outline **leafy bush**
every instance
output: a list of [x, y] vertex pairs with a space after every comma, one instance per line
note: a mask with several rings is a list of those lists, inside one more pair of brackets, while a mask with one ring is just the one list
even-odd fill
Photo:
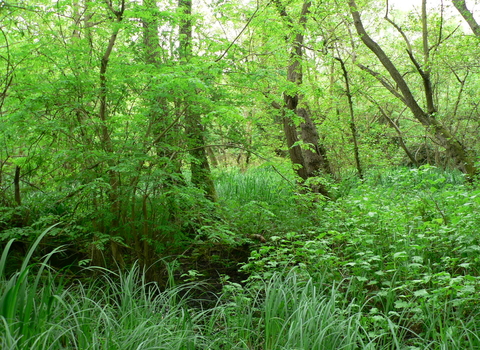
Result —
[[[271, 236], [267, 243], [254, 250], [249, 261], [241, 269], [249, 272], [251, 281], [269, 277], [280, 271], [297, 266], [314, 275], [320, 272], [332, 283], [344, 280], [349, 287], [343, 290], [345, 302], [355, 302], [363, 311], [364, 327], [372, 337], [378, 337], [378, 344], [403, 344], [423, 349], [427, 343], [421, 339], [429, 339], [436, 344], [452, 344], [452, 348], [472, 348], [471, 344], [478, 344], [478, 337], [466, 335], [478, 325], [480, 309], [475, 300], [480, 288], [480, 268], [478, 254], [480, 236], [477, 229], [480, 223], [480, 192], [463, 183], [463, 178], [426, 166], [419, 169], [402, 169], [384, 173], [379, 179], [377, 174], [371, 173], [364, 181], [354, 184], [349, 180], [349, 192], [336, 200], [312, 208], [308, 225], [299, 226], [296, 230]], [[445, 317], [440, 319], [433, 313], [435, 309], [444, 310]], [[452, 328], [449, 334], [445, 333], [445, 324]], [[464, 336], [460, 338], [451, 336], [460, 333]]]

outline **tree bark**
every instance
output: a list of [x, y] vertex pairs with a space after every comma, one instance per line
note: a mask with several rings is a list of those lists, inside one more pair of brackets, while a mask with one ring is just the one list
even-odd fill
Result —
[[428, 32], [427, 19], [426, 4], [427, 0], [422, 0], [422, 40], [423, 48], [424, 64], [422, 68], [418, 65], [413, 57], [413, 51], [410, 50], [409, 54], [419, 73], [422, 78], [423, 83], [424, 87], [424, 91], [427, 107], [427, 115], [434, 115], [437, 111], [434, 102], [434, 93], [432, 84], [431, 79], [431, 71], [430, 50], [428, 42]]
[[302, 117], [303, 121], [300, 125], [301, 133], [301, 138], [304, 143], [311, 145], [311, 147], [308, 147], [302, 150], [304, 162], [307, 170], [307, 175], [318, 173], [319, 170], [326, 174], [332, 174], [332, 172], [325, 147], [321, 144], [319, 134], [308, 110], [304, 108], [297, 108], [296, 114]]
[[[456, 166], [470, 177], [472, 177], [477, 174], [477, 170], [472, 159], [463, 145], [451, 133], [446, 127], [439, 123], [435, 116], [434, 108], [431, 109], [433, 113], [425, 112], [418, 104], [404, 78], [390, 59], [380, 46], [369, 36], [364, 27], [356, 4], [354, 0], [349, 0], [350, 11], [354, 21], [354, 25], [359, 36], [363, 43], [375, 54], [382, 65], [383, 65], [397, 85], [403, 97], [404, 102], [418, 121], [434, 134], [437, 139], [445, 146], [447, 152], [454, 161]], [[425, 88], [426, 78], [420, 73], [423, 79]], [[410, 52], [409, 54], [411, 59], [416, 62]], [[421, 72], [421, 67], [416, 65], [419, 72]]]
[[160, 50], [159, 40], [158, 21], [155, 15], [157, 8], [156, 0], [144, 0], [143, 3], [146, 10], [151, 11], [148, 16], [149, 18], [143, 21], [143, 38], [145, 61], [146, 63], [153, 64], [157, 63]]
[[[299, 107], [299, 102], [303, 97], [296, 91], [293, 93], [284, 92], [284, 104], [282, 113], [283, 127], [289, 151], [289, 155], [295, 170], [299, 176], [304, 181], [311, 177], [317, 176], [322, 172], [329, 174], [332, 173], [328, 160], [325, 148], [320, 145], [320, 140], [318, 132], [315, 125], [312, 120], [308, 108]], [[306, 26], [307, 18], [311, 4], [308, 0], [304, 2], [298, 23], [294, 26], [294, 21], [290, 18], [286, 11], [285, 6], [278, 0], [275, 3], [280, 14], [287, 22], [289, 28], [295, 36], [290, 54], [290, 61], [287, 71], [287, 80], [297, 86], [301, 85], [303, 81], [303, 71], [302, 67], [304, 35], [303, 32]], [[300, 139], [298, 133], [297, 128], [293, 120], [292, 115], [300, 117], [303, 121], [300, 126], [301, 132], [301, 141], [306, 144], [309, 144], [311, 148], [303, 150], [299, 144]], [[318, 192], [328, 197], [331, 197], [324, 185], [314, 189]]]
[[361, 180], [364, 176], [363, 171], [361, 164], [359, 152], [358, 141], [358, 134], [356, 126], [353, 105], [353, 101], [351, 92], [350, 87], [349, 77], [343, 60], [339, 57], [335, 57], [336, 60], [340, 62], [341, 67], [343, 74], [345, 82], [345, 90], [347, 98], [349, 108], [350, 120], [349, 127], [350, 125], [350, 130], [352, 134], [354, 153], [354, 157], [358, 175]]
[[14, 182], [14, 192], [15, 202], [17, 206], [21, 206], [22, 202], [21, 199], [20, 182], [20, 178], [21, 168], [18, 166], [15, 167]]
[[[201, 115], [196, 111], [192, 107], [188, 101], [184, 101], [186, 113], [185, 118], [185, 126], [188, 143], [189, 151], [191, 158], [191, 180], [194, 185], [205, 192], [207, 198], [213, 201], [216, 201], [216, 192], [213, 181], [211, 176], [211, 172], [205, 147], [204, 128], [202, 124]], [[188, 62], [192, 56], [192, 22], [191, 18], [192, 8], [192, 0], [179, 0], [178, 5], [181, 15], [179, 34], [179, 57], [181, 61]]]
[[479, 37], [480, 37], [480, 26], [476, 20], [475, 19], [472, 12], [467, 8], [465, 0], [452, 0], [452, 2], [455, 7], [465, 20], [472, 30], [475, 35]]

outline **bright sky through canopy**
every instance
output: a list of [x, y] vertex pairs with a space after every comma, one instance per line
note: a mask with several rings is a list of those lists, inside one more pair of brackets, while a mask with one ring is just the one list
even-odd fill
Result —
[[[421, 6], [422, 0], [388, 0], [389, 5], [394, 7], [398, 9], [406, 11], [415, 8], [420, 8]], [[444, 6], [451, 6], [451, 0], [427, 0], [427, 7], [436, 7], [440, 6], [443, 2]], [[467, 8], [474, 11], [474, 12], [478, 11], [478, 6], [476, 6], [477, 0], [466, 0]]]

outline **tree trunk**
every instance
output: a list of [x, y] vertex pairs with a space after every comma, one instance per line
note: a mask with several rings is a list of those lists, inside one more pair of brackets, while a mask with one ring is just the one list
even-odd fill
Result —
[[359, 152], [358, 141], [358, 134], [356, 126], [353, 105], [353, 101], [350, 86], [348, 73], [345, 66], [344, 62], [341, 58], [335, 57], [336, 60], [340, 62], [341, 67], [343, 74], [345, 82], [345, 90], [348, 102], [350, 118], [350, 122], [349, 124], [352, 135], [354, 152], [354, 157], [358, 175], [361, 180], [364, 176], [363, 171], [361, 164]]
[[[283, 118], [283, 126], [284, 132], [286, 139], [289, 152], [290, 159], [296, 172], [303, 180], [307, 180], [309, 176], [307, 170], [303, 156], [301, 147], [298, 144], [299, 140], [298, 136], [297, 129], [292, 119], [284, 116]], [[285, 114], [287, 113], [283, 112], [285, 116]]]
[[14, 182], [14, 194], [15, 202], [17, 206], [21, 206], [22, 202], [21, 199], [20, 182], [20, 178], [21, 168], [18, 166], [15, 167]]
[[[425, 112], [418, 104], [404, 78], [390, 59], [380, 46], [369, 36], [364, 27], [356, 4], [354, 0], [349, 0], [349, 4], [355, 27], [359, 36], [362, 41], [377, 57], [380, 62], [388, 72], [399, 88], [405, 104], [410, 110], [416, 119], [429, 130], [431, 130], [435, 136], [445, 147], [447, 152], [454, 161], [456, 166], [470, 177], [473, 177], [477, 172], [473, 161], [465, 148], [451, 133], [446, 127], [440, 124], [436, 118], [434, 113]], [[429, 76], [422, 73], [421, 67], [417, 63], [416, 66], [422, 77], [425, 88], [425, 93], [433, 94], [427, 91], [427, 87]], [[409, 53], [410, 58], [416, 63], [410, 51]], [[434, 111], [434, 108], [428, 103], [429, 107]]]
[[218, 161], [214, 151], [213, 151], [212, 147], [207, 147], [206, 149], [207, 155], [213, 168], [215, 168], [219, 167], [219, 161]]
[[[289, 154], [295, 170], [299, 176], [304, 181], [311, 177], [317, 176], [322, 172], [330, 174], [332, 173], [327, 157], [326, 151], [324, 147], [320, 145], [320, 140], [318, 132], [309, 112], [308, 108], [299, 107], [299, 103], [302, 97], [296, 90], [294, 93], [284, 93], [284, 104], [282, 113], [283, 117], [283, 128], [289, 150]], [[290, 55], [290, 63], [287, 69], [287, 80], [295, 85], [300, 86], [303, 81], [303, 71], [302, 67], [304, 35], [307, 19], [311, 2], [307, 0], [303, 5], [299, 20], [298, 25], [294, 25], [293, 21], [286, 12], [285, 6], [277, 0], [275, 2], [280, 15], [286, 20], [290, 30], [294, 33], [295, 37]], [[302, 142], [309, 145], [309, 149], [302, 150], [301, 146], [297, 143], [300, 141], [296, 126], [291, 115], [296, 115], [304, 121], [300, 124]], [[324, 185], [317, 186], [314, 190], [330, 198], [330, 196]]]
[[145, 10], [149, 11], [148, 15], [148, 19], [142, 21], [143, 27], [143, 38], [144, 50], [145, 62], [151, 64], [155, 64], [158, 62], [158, 58], [160, 50], [159, 40], [158, 21], [156, 16], [156, 12], [158, 11], [156, 0], [144, 0], [143, 2]]
[[[107, 93], [108, 95], [106, 72], [107, 74], [108, 63], [120, 29], [118, 25], [123, 19], [123, 15], [125, 8], [125, 0], [122, 1], [118, 12], [109, 5], [112, 15], [114, 16], [116, 25], [110, 37], [107, 47], [101, 60], [100, 71], [100, 87], [99, 98], [100, 102], [99, 117], [101, 122], [100, 129], [100, 138], [102, 146], [106, 153], [110, 155], [114, 155], [114, 149], [108, 126]], [[119, 229], [120, 223], [120, 201], [119, 184], [120, 180], [118, 172], [112, 169], [116, 165], [114, 159], [107, 162], [109, 168], [107, 171], [109, 179], [110, 188], [108, 194], [112, 219], [108, 230], [110, 235]], [[110, 242], [110, 248], [113, 260], [121, 267], [125, 265], [118, 242], [113, 239]]]
[[[213, 201], [216, 201], [216, 192], [213, 181], [211, 176], [211, 172], [205, 147], [204, 128], [202, 124], [201, 115], [196, 111], [192, 107], [188, 101], [184, 101], [185, 107], [185, 124], [186, 134], [188, 141], [189, 152], [191, 157], [191, 178], [192, 182], [197, 188], [202, 189], [205, 193], [207, 198]], [[192, 0], [179, 0], [178, 5], [181, 15], [179, 34], [179, 57], [181, 61], [188, 62], [192, 56], [192, 22], [191, 18], [192, 8]]]
[[327, 152], [321, 143], [317, 129], [311, 118], [310, 112], [304, 108], [297, 108], [296, 114], [302, 117], [303, 121], [300, 125], [302, 141], [307, 144], [312, 145], [303, 150], [303, 157], [307, 172], [307, 177], [314, 176], [320, 171], [325, 174], [333, 174], [332, 170], [331, 170], [329, 161], [327, 157]]

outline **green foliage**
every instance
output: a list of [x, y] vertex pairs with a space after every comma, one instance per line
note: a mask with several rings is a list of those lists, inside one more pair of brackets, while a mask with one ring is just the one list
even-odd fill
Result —
[[[311, 213], [311, 220], [315, 220], [316, 226], [303, 227], [294, 231], [270, 236], [268, 242], [253, 251], [249, 261], [241, 268], [250, 273], [250, 281], [254, 282], [297, 266], [311, 274], [321, 273], [329, 283], [344, 280], [349, 288], [339, 288], [346, 303], [352, 302], [362, 309], [364, 328], [373, 337], [379, 338], [374, 342], [386, 347], [397, 343], [422, 348], [430, 341], [437, 344], [451, 343], [453, 348], [474, 348], [471, 344], [478, 344], [478, 338], [466, 335], [477, 328], [480, 312], [476, 300], [480, 278], [480, 261], [477, 257], [480, 237], [476, 229], [479, 224], [479, 191], [462, 182], [463, 177], [427, 166], [419, 169], [401, 169], [379, 174], [373, 171], [362, 183], [350, 184], [349, 192], [335, 201], [328, 202]], [[433, 314], [434, 309], [443, 310], [441, 319]], [[444, 333], [448, 327], [462, 337]]]
[[[397, 85], [353, 33], [345, 2], [276, 1], [269, 7], [254, 1], [221, 1], [194, 5], [193, 15], [185, 15], [176, 2], [128, 2], [120, 17], [120, 2], [23, 0], [20, 4], [0, 1], [1, 32], [0, 39], [0, 163], [0, 243], [6, 247], [0, 261], [1, 344], [0, 348], [60, 348], [271, 349], [332, 348], [403, 349], [478, 348], [480, 251], [480, 207], [478, 184], [466, 184], [460, 172], [439, 170], [451, 167], [454, 149], [443, 142], [457, 140], [473, 160], [478, 154], [478, 38], [466, 34], [454, 17], [434, 8], [428, 8], [426, 41], [421, 41], [424, 22], [414, 11], [386, 10], [382, 1], [359, 1], [363, 18], [377, 28], [376, 38], [412, 91], [413, 97], [425, 111], [425, 77], [430, 76], [435, 106], [429, 106], [428, 116], [454, 134], [436, 141], [441, 128], [427, 128], [412, 117], [402, 98], [392, 97]], [[290, 142], [315, 151], [302, 138], [302, 117], [284, 107], [284, 94], [299, 95], [299, 108], [308, 108], [328, 158], [335, 175], [312, 177], [304, 183], [309, 186], [327, 185], [335, 200], [326, 199], [295, 184], [283, 131], [286, 116], [294, 120], [299, 132]], [[78, 283], [67, 287], [46, 264], [59, 256], [60, 246], [69, 263], [120, 268], [117, 275], [101, 268], [103, 285]], [[192, 281], [215, 278], [212, 289], [224, 288], [215, 308], [200, 311], [179, 296], [189, 292], [173, 286], [177, 278]], [[364, 181], [354, 175], [350, 113], [336, 56], [350, 53], [344, 60], [350, 81], [362, 168], [369, 170]], [[207, 162], [199, 163], [197, 155], [208, 151], [219, 200], [214, 203], [206, 197]], [[292, 45], [301, 34], [303, 52], [295, 70], [303, 73], [298, 85], [285, 69], [292, 60]], [[187, 61], [177, 46], [190, 40], [177, 34], [179, 26], [192, 20], [192, 53]], [[311, 4], [305, 25], [296, 22], [304, 4]], [[164, 292], [146, 279], [167, 280], [171, 288]], [[418, 169], [397, 169], [390, 166], [430, 163], [439, 167], [423, 166]], [[158, 261], [169, 261], [166, 275], [156, 267]], [[397, 27], [377, 16], [385, 12]], [[195, 176], [196, 166], [205, 170], [205, 177]], [[266, 165], [254, 168], [264, 158], [271, 159]], [[31, 241], [31, 250], [22, 249]]]
[[[95, 280], [79, 281], [67, 287], [63, 279], [46, 268], [46, 262], [54, 253], [48, 255], [43, 263], [34, 265], [29, 263], [34, 250], [50, 230], [45, 230], [30, 249], [19, 271], [10, 276], [2, 275], [0, 282], [0, 346], [4, 349], [78, 348], [107, 349], [115, 348], [138, 349], [193, 349], [197, 348], [220, 349], [410, 349], [476, 349], [480, 344], [480, 314], [476, 296], [478, 284], [475, 275], [434, 272], [429, 263], [416, 258], [410, 259], [408, 250], [402, 244], [380, 260], [374, 254], [379, 254], [368, 242], [356, 241], [356, 254], [348, 249], [343, 256], [334, 244], [354, 239], [338, 233], [334, 240], [323, 237], [318, 239], [320, 245], [328, 243], [332, 253], [336, 253], [338, 261], [321, 265], [299, 263], [299, 259], [308, 260], [308, 249], [300, 247], [305, 237], [292, 233], [272, 240], [283, 244], [275, 247], [280, 253], [271, 257], [281, 263], [265, 266], [253, 264], [251, 283], [242, 285], [225, 276], [221, 277], [222, 291], [214, 298], [214, 302], [194, 297], [207, 286], [199, 282], [177, 286], [172, 283], [165, 289], [145, 280], [146, 272], [135, 263], [130, 269], [116, 273], [100, 268], [92, 268], [97, 275]], [[0, 272], [4, 268], [11, 241], [0, 258]], [[190, 270], [188, 274], [190, 280], [201, 278], [201, 271]], [[381, 274], [376, 264], [394, 264]], [[294, 246], [289, 255], [281, 256], [288, 244]], [[311, 250], [309, 254], [319, 257], [322, 253]], [[334, 267], [343, 275], [330, 273]], [[273, 272], [259, 276], [265, 269]], [[369, 283], [374, 275], [378, 283]]]
[[237, 169], [231, 169], [227, 171], [219, 171], [217, 176], [216, 183], [221, 215], [229, 225], [230, 229], [244, 237], [250, 237], [254, 235], [274, 235], [278, 233], [285, 233], [301, 226], [309, 225], [309, 216], [307, 212], [306, 203], [298, 200], [301, 196], [296, 193], [297, 188], [293, 183], [293, 177], [288, 175], [292, 180], [286, 178], [275, 170], [269, 167], [251, 168], [245, 172], [241, 172]]

